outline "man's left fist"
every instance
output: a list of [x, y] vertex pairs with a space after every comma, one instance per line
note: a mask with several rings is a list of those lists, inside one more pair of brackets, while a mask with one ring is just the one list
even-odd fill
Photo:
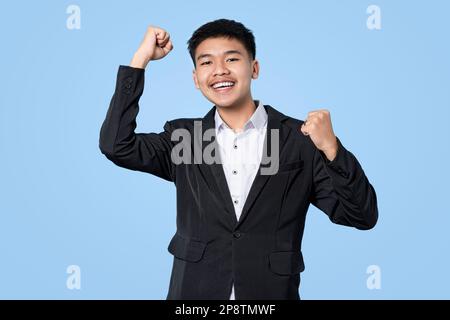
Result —
[[320, 150], [324, 152], [328, 159], [328, 160], [332, 161], [335, 157], [337, 153], [338, 147], [337, 139], [333, 132], [330, 114], [329, 110], [324, 109], [319, 110], [308, 112], [308, 116], [304, 123], [300, 128], [301, 132], [305, 135], [309, 135], [315, 146]]

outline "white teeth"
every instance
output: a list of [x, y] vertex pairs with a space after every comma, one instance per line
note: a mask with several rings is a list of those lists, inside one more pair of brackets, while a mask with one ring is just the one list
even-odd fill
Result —
[[216, 88], [223, 87], [229, 87], [234, 85], [234, 82], [219, 82], [221, 83], [217, 83], [213, 85], [213, 88], [218, 89]]

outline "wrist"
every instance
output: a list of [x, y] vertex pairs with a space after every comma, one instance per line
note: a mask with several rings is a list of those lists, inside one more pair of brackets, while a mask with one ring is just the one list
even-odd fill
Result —
[[147, 58], [139, 52], [136, 52], [133, 56], [132, 61], [131, 59], [130, 65], [131, 67], [145, 69], [148, 63], [149, 63], [149, 59]]
[[323, 151], [323, 152], [327, 158], [330, 162], [334, 160], [336, 158], [337, 154], [337, 148], [336, 150], [332, 149], [334, 150], [329, 150]]
[[327, 148], [322, 149], [322, 151], [326, 156], [329, 161], [333, 161], [337, 155], [338, 149], [338, 144], [336, 139], [336, 143], [331, 146]]

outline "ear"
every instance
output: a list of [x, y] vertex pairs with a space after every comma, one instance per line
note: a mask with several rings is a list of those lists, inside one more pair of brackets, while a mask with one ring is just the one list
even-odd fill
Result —
[[257, 79], [259, 75], [260, 66], [259, 65], [259, 61], [255, 59], [253, 62], [252, 67], [252, 79]]
[[193, 77], [194, 83], [197, 89], [201, 89], [200, 88], [197, 77], [195, 69], [193, 69]]

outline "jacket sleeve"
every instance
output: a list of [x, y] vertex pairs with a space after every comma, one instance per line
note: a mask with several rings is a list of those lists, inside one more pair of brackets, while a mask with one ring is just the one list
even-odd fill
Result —
[[135, 133], [136, 123], [136, 118], [139, 111], [139, 100], [143, 92], [144, 86], [144, 76], [145, 70], [121, 65], [118, 71], [115, 91], [113, 95], [104, 121], [100, 130], [99, 147], [102, 153], [110, 160], [118, 166], [137, 171], [146, 172], [157, 176], [169, 181], [175, 181], [175, 167], [171, 160], [171, 150], [173, 146], [171, 139], [171, 134], [173, 129], [169, 121], [164, 124], [164, 131], [159, 133]]
[[369, 182], [364, 172], [356, 158], [350, 151], [346, 150], [337, 137], [338, 147], [338, 151], [336, 157], [331, 161], [328, 160], [323, 152], [316, 148], [314, 157], [313, 180], [313, 187], [310, 201], [316, 207], [327, 214], [333, 223], [354, 227], [358, 229], [365, 230], [373, 228], [376, 224], [378, 216], [377, 200], [375, 190]]

